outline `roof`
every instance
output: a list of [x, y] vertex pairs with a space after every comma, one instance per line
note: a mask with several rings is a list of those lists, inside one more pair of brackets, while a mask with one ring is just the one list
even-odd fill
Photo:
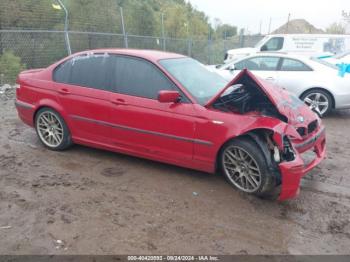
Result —
[[81, 54], [89, 52], [106, 52], [116, 54], [127, 55], [139, 57], [155, 62], [156, 62], [163, 59], [182, 58], [187, 56], [179, 54], [168, 52], [154, 50], [150, 50], [130, 49], [120, 49], [113, 48], [109, 49], [100, 49], [88, 50], [78, 53]]
[[284, 52], [271, 52], [265, 51], [263, 52], [259, 52], [253, 53], [247, 56], [241, 58], [234, 61], [235, 62], [251, 57], [262, 56], [274, 56], [290, 58], [296, 58], [302, 60], [309, 59], [309, 56], [301, 54], [292, 53]]

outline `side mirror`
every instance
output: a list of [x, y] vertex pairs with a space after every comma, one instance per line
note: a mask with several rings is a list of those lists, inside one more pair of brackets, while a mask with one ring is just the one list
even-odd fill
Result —
[[260, 50], [261, 51], [268, 51], [268, 49], [266, 45], [263, 45]]
[[176, 103], [180, 101], [180, 93], [177, 91], [161, 90], [158, 94], [158, 101], [162, 103]]

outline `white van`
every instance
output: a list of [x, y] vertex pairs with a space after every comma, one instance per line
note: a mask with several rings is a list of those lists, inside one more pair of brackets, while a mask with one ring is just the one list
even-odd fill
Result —
[[293, 53], [309, 55], [320, 54], [334, 54], [350, 50], [350, 35], [342, 35], [320, 34], [278, 34], [274, 35], [267, 35], [252, 48], [241, 48], [228, 50], [225, 56], [225, 64], [229, 61], [249, 55], [253, 53], [267, 51], [273, 51]]

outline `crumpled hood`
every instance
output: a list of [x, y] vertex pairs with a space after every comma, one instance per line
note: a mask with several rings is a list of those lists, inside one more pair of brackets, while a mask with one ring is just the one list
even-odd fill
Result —
[[246, 69], [244, 69], [231, 81], [219, 92], [213, 98], [209, 100], [205, 106], [209, 107], [214, 104], [215, 101], [231, 86], [235, 84], [245, 75], [247, 75], [255, 81], [260, 89], [264, 92], [269, 99], [276, 107], [280, 114], [284, 115], [288, 119], [288, 123], [294, 126], [302, 124], [306, 124], [318, 118], [314, 112], [310, 110], [308, 106], [304, 104], [301, 100], [287, 91], [262, 79], [257, 77], [250, 72]]

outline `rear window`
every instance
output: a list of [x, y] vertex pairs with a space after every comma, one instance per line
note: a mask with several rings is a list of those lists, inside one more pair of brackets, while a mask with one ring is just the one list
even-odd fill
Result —
[[283, 60], [280, 71], [312, 71], [312, 69], [308, 66], [304, 64], [304, 63], [300, 61], [295, 59], [283, 58]]

